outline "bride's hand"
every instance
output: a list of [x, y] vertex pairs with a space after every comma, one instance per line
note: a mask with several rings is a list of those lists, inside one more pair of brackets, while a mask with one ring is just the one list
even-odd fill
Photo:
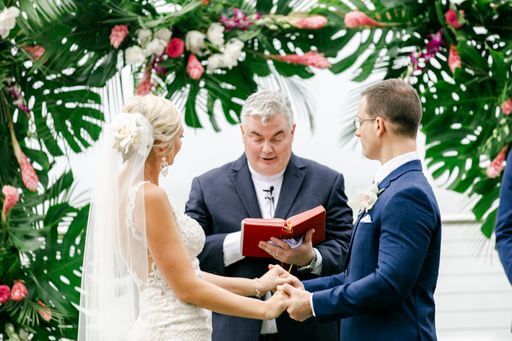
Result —
[[260, 291], [264, 294], [269, 291], [276, 291], [276, 286], [286, 283], [293, 285], [290, 281], [284, 279], [291, 275], [284, 269], [278, 265], [269, 265], [269, 270], [261, 277], [257, 280]]
[[274, 319], [281, 315], [283, 311], [287, 309], [288, 305], [289, 296], [285, 292], [281, 291], [277, 291], [271, 298], [264, 302], [265, 308], [264, 319], [269, 320]]

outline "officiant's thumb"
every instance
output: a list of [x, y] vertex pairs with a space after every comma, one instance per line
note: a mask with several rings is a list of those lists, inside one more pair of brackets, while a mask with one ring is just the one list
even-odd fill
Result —
[[312, 242], [312, 237], [315, 231], [314, 229], [311, 229], [307, 231], [304, 239], [304, 244], [311, 244]]

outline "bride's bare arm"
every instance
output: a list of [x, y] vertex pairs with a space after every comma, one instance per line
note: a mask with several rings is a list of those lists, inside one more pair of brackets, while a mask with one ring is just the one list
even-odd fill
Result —
[[274, 296], [268, 301], [262, 301], [237, 295], [198, 277], [193, 269], [184, 245], [180, 237], [178, 228], [172, 212], [172, 208], [164, 191], [160, 188], [152, 184], [145, 184], [145, 199], [146, 229], [148, 248], [153, 260], [175, 294], [182, 301], [224, 314], [234, 315], [242, 317], [260, 319], [272, 319], [279, 315], [286, 307], [286, 297], [282, 293]]

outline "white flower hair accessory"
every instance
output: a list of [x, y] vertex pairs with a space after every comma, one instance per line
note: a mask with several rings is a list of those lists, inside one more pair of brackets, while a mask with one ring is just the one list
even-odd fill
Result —
[[[110, 126], [110, 130], [114, 139], [113, 148], [120, 152], [124, 162], [130, 158], [137, 152], [148, 153], [152, 145], [152, 129], [148, 120], [142, 115], [138, 113], [133, 113], [129, 114], [125, 113], [120, 113], [114, 120]], [[144, 148], [140, 149], [142, 145]]]
[[363, 211], [366, 212], [370, 210], [375, 204], [377, 200], [379, 195], [383, 190], [379, 190], [378, 186], [374, 183], [364, 190], [358, 190], [358, 194], [356, 199], [352, 199], [348, 201], [349, 206], [355, 211], [359, 213]]

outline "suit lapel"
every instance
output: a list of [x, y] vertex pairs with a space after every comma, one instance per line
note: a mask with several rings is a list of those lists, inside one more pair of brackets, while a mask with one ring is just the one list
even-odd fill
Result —
[[293, 204], [299, 192], [305, 177], [305, 171], [302, 169], [306, 167], [293, 153], [285, 171], [277, 206], [275, 213], [275, 218], [287, 218]]
[[248, 217], [255, 218], [261, 218], [261, 212], [258, 203], [257, 197], [255, 191], [253, 182], [247, 164], [247, 160], [244, 154], [232, 165], [230, 177], [234, 187], [242, 203], [248, 214]]

